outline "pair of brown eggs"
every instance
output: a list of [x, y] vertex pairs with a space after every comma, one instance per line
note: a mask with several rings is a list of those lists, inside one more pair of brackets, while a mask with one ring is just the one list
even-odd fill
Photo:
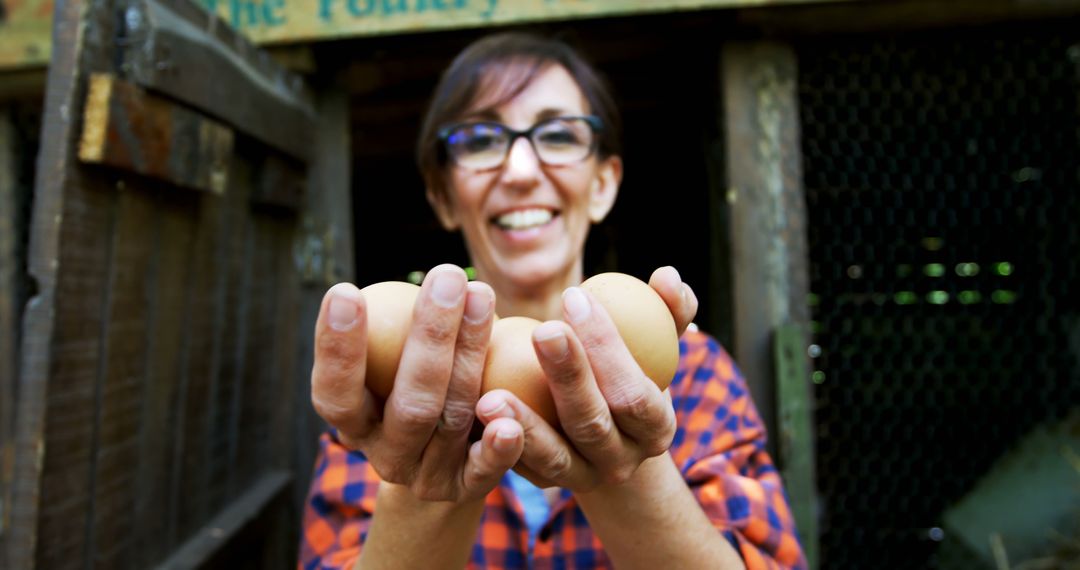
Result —
[[[581, 284], [606, 310], [631, 354], [646, 376], [663, 389], [669, 385], [677, 369], [679, 354], [678, 337], [674, 320], [666, 304], [656, 291], [635, 277], [620, 273], [603, 273], [590, 278]], [[548, 383], [532, 344], [532, 332], [541, 322], [527, 317], [496, 318], [493, 325], [482, 378], [481, 394], [499, 388], [509, 390], [554, 426], [558, 421]], [[368, 331], [366, 385], [379, 397], [386, 398], [391, 392], [405, 340], [411, 325], [414, 306], [420, 287], [406, 282], [380, 282], [361, 289], [367, 304]]]

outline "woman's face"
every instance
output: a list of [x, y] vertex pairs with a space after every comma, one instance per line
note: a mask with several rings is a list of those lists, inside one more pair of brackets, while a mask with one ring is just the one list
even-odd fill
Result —
[[[585, 240], [591, 223], [601, 221], [613, 205], [621, 175], [621, 161], [617, 156], [599, 160], [594, 153], [582, 161], [556, 166], [542, 164], [526, 136], [514, 142], [503, 164], [489, 170], [475, 171], [450, 163], [447, 174], [448, 204], [429, 195], [443, 225], [450, 229], [461, 229], [472, 261], [480, 279], [495, 285], [506, 284], [525, 289], [539, 287], [550, 281], [573, 284], [581, 279]], [[462, 121], [482, 120], [499, 122], [515, 130], [524, 131], [541, 121], [552, 117], [589, 115], [590, 111], [582, 92], [572, 77], [562, 66], [552, 65], [544, 69], [513, 99], [493, 109], [472, 111]]]

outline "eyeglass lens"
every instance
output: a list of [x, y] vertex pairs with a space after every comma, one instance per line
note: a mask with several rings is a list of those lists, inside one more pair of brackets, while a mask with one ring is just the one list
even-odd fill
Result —
[[[593, 151], [593, 132], [589, 123], [583, 118], [557, 118], [538, 123], [528, 132], [530, 141], [539, 159], [548, 165], [560, 165], [583, 160]], [[469, 168], [483, 169], [496, 167], [504, 161], [514, 138], [512, 129], [496, 123], [475, 123], [459, 126], [450, 132], [446, 140], [450, 154], [459, 165]]]

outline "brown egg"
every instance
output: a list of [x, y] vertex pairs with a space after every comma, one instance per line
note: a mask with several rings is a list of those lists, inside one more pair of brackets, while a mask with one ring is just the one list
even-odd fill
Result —
[[582, 283], [581, 287], [591, 293], [609, 314], [625, 344], [645, 374], [663, 390], [671, 383], [676, 372], [679, 359], [679, 345], [675, 322], [667, 305], [655, 290], [646, 283], [630, 275], [612, 272], [595, 275]]
[[[663, 390], [669, 385], [676, 371], [679, 357], [678, 340], [674, 320], [667, 306], [657, 293], [645, 283], [631, 276], [619, 273], [604, 273], [586, 280], [580, 287], [590, 292], [607, 311], [632, 355], [647, 376]], [[482, 379], [482, 393], [499, 388], [510, 390], [552, 425], [558, 425], [557, 415], [546, 377], [540, 365], [532, 343], [532, 332], [541, 322], [527, 317], [495, 318]], [[368, 338], [366, 384], [378, 396], [385, 399], [391, 392], [403, 347], [411, 325], [414, 306], [420, 287], [406, 282], [380, 282], [360, 290], [366, 299], [368, 318]]]
[[526, 317], [506, 317], [494, 322], [483, 374], [481, 392], [486, 393], [495, 389], [505, 389], [513, 393], [526, 404], [552, 425], [558, 425], [557, 415], [546, 377], [539, 362], [532, 344], [532, 334], [535, 328], [542, 323], [538, 320]]
[[365, 298], [367, 309], [367, 367], [365, 383], [377, 396], [385, 399], [391, 391], [403, 348], [412, 320], [413, 311], [416, 299], [420, 290], [419, 286], [405, 282], [388, 281], [372, 284], [360, 290]]

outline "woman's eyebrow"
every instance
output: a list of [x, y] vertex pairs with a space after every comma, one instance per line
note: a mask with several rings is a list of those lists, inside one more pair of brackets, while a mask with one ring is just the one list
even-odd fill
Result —
[[537, 122], [556, 117], [574, 115], [585, 114], [577, 111], [570, 111], [564, 108], [558, 108], [551, 107], [547, 108], [544, 108], [535, 115], [535, 119]]

